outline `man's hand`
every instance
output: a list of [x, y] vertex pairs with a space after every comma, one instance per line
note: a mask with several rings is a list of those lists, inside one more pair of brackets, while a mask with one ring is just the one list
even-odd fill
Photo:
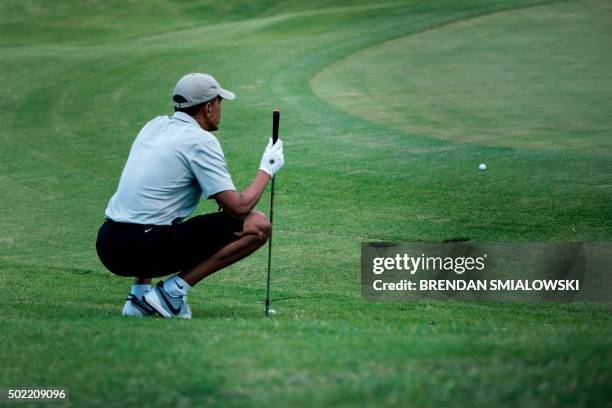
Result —
[[267, 146], [262, 157], [260, 164], [260, 169], [267, 173], [272, 177], [277, 173], [284, 164], [283, 143], [279, 138], [275, 144], [272, 143], [272, 138], [270, 138]]

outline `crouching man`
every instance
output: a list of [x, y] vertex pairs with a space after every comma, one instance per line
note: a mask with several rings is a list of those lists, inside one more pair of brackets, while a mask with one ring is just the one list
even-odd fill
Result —
[[[152, 316], [191, 318], [191, 311], [186, 300], [189, 290], [207, 276], [246, 257], [266, 243], [272, 227], [266, 216], [253, 210], [270, 179], [284, 165], [283, 144], [280, 138], [274, 145], [270, 139], [263, 155], [259, 170], [253, 182], [242, 192], [237, 192], [227, 167], [219, 141], [211, 132], [218, 130], [221, 119], [221, 101], [235, 99], [235, 94], [222, 88], [211, 75], [196, 73], [183, 76], [174, 87], [173, 98], [175, 112], [171, 117], [161, 116], [154, 118], [142, 128], [134, 142], [120, 179], [117, 191], [110, 200], [105, 213], [106, 219], [98, 233], [96, 245], [98, 256], [107, 269], [118, 275], [136, 278], [123, 309], [123, 314], [131, 316]], [[185, 220], [197, 206], [202, 195], [216, 200], [222, 211], [193, 217]], [[152, 277], [173, 276], [151, 288]]]

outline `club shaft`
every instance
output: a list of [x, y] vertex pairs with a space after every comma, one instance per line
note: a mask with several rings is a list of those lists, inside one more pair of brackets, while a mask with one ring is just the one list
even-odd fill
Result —
[[[270, 285], [271, 269], [272, 247], [272, 231], [270, 231], [269, 239], [268, 244], [268, 256], [267, 277], [266, 290], [265, 311], [266, 317], [269, 313], [270, 303]], [[269, 214], [270, 218], [270, 222], [272, 225], [273, 221], [274, 193], [275, 178], [273, 177], [271, 181], [271, 191], [270, 210]]]
[[[272, 230], [269, 235], [268, 250], [268, 262], [267, 275], [266, 288], [265, 311], [265, 316], [269, 316], [270, 304], [270, 287], [271, 269], [272, 247]], [[273, 144], [277, 142], [278, 138], [280, 117], [280, 111], [277, 109], [273, 111], [273, 129], [272, 140]], [[270, 223], [273, 224], [274, 193], [275, 179], [272, 175], [271, 185], [271, 189], [270, 210], [269, 215], [270, 219]]]

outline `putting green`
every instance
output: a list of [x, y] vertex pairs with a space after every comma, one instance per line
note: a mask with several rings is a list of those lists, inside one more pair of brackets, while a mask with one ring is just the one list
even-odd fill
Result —
[[565, 150], [612, 155], [612, 116], [609, 111], [612, 100], [612, 48], [609, 43], [612, 36], [612, 1], [590, 0], [585, 2], [563, 3], [497, 13], [457, 22], [391, 41], [353, 54], [326, 67], [311, 80], [311, 86], [318, 96], [349, 113], [414, 134], [490, 145]]

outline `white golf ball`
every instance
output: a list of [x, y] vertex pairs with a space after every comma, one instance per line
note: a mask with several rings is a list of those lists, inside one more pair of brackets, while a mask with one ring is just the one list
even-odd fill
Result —
[[487, 168], [486, 164], [482, 163], [479, 166], [479, 170], [481, 171], [485, 171]]
[[270, 316], [274, 316], [276, 315], [276, 311], [272, 309], [271, 308], [268, 312], [269, 317]]

